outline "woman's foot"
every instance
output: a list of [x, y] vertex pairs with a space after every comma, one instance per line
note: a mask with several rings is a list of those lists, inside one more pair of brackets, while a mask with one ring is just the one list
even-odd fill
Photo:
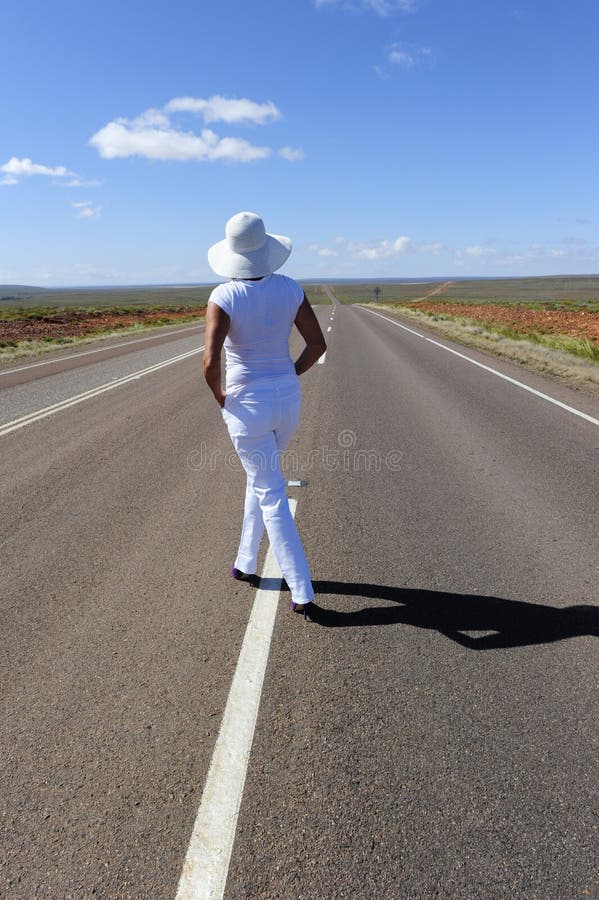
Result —
[[290, 608], [292, 612], [302, 613], [305, 620], [307, 620], [314, 617], [317, 607], [313, 600], [303, 604], [297, 603], [292, 600], [290, 603]]
[[253, 587], [258, 587], [259, 581], [259, 577], [255, 574], [251, 574], [245, 573], [232, 565], [231, 570], [231, 576], [236, 580], [247, 582]]

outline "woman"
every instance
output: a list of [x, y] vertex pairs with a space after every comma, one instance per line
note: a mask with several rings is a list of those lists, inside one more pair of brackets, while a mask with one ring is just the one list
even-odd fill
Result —
[[[309, 565], [286, 497], [286, 483], [280, 467], [280, 454], [285, 450], [299, 423], [301, 400], [299, 377], [311, 367], [326, 350], [326, 343], [317, 319], [300, 285], [291, 278], [273, 274], [287, 259], [291, 251], [291, 241], [286, 237], [266, 233], [262, 219], [254, 213], [240, 212], [227, 221], [224, 240], [211, 247], [208, 253], [209, 264], [217, 274], [232, 279], [213, 290], [207, 305], [204, 362], [204, 376], [220, 407], [232, 441], [247, 474], [247, 481], [243, 525], [238, 553], [231, 570], [232, 577], [258, 585], [257, 556], [265, 526], [277, 562], [291, 591], [291, 609], [303, 612], [305, 618], [314, 597]], [[294, 323], [307, 344], [294, 365], [289, 352], [289, 337]], [[220, 358], [223, 343], [226, 357], [226, 392], [222, 390]]]

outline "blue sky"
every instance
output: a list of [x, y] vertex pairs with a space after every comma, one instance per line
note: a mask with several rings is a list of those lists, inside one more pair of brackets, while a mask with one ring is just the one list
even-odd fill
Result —
[[521, 0], [260, 0], [101, 2], [24, 0], [4, 6], [2, 24], [3, 77], [0, 87], [3, 126], [0, 135], [0, 206], [4, 230], [0, 253], [0, 283], [55, 285], [199, 282], [218, 280], [207, 266], [206, 248], [223, 237], [226, 219], [242, 209], [260, 213], [270, 231], [291, 236], [295, 248], [283, 271], [295, 277], [406, 277], [586, 273], [599, 271], [598, 164], [599, 8], [595, 1]]

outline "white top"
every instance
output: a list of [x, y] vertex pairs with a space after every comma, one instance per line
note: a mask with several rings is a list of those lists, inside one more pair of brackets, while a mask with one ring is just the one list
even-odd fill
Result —
[[257, 379], [280, 377], [295, 373], [294, 365], [289, 352], [289, 336], [304, 295], [302, 287], [294, 280], [286, 276], [272, 273], [258, 281], [234, 280], [218, 286], [211, 293], [209, 301], [215, 303], [229, 315], [231, 323], [224, 345], [226, 360], [226, 391], [243, 386]]

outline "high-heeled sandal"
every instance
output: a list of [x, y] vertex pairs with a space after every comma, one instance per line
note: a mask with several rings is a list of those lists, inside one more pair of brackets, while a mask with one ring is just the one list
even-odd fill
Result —
[[248, 574], [238, 569], [233, 565], [231, 567], [231, 575], [235, 580], [247, 582], [253, 587], [257, 588], [259, 584], [259, 576], [255, 574]]
[[303, 613], [304, 620], [308, 620], [310, 613], [314, 612], [316, 607], [313, 601], [309, 601], [303, 604], [297, 603], [292, 600], [290, 602], [290, 611], [295, 612]]

